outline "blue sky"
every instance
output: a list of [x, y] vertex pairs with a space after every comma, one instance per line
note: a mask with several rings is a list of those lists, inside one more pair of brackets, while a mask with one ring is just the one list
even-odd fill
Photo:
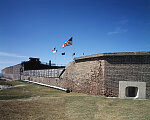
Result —
[[[73, 37], [73, 49], [76, 54], [75, 58], [81, 56], [83, 52], [86, 56], [87, 55], [110, 52], [129, 52], [146, 51], [150, 51], [150, 0], [0, 0], [0, 70], [8, 66], [20, 63], [22, 61], [27, 61], [29, 57], [39, 57], [42, 62], [47, 62], [51, 59], [53, 63], [60, 64], [66, 64], [70, 61], [72, 61], [72, 46], [61, 48], [64, 42], [68, 40], [71, 37]], [[51, 50], [55, 47], [59, 51], [54, 55]], [[64, 57], [60, 54], [65, 51], [66, 55]]]

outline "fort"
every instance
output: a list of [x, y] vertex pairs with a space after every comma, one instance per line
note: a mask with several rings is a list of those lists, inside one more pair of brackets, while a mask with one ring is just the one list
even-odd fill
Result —
[[120, 52], [116, 53], [104, 53], [98, 54], [79, 57], [74, 58], [74, 61], [70, 62], [66, 67], [45, 67], [41, 69], [32, 69], [30, 66], [30, 69], [25, 68], [26, 65], [22, 63], [17, 65], [8, 67], [2, 70], [2, 77], [9, 79], [16, 80], [28, 80], [56, 86], [69, 89], [70, 91], [95, 95], [110, 97], [129, 98], [146, 99], [150, 99], [150, 52]]

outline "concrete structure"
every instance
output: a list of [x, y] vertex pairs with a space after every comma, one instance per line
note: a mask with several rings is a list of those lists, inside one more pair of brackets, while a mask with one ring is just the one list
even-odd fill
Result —
[[145, 99], [146, 97], [146, 82], [138, 82], [124, 81], [119, 81], [119, 97], [122, 98], [134, 98]]
[[[22, 75], [22, 79], [27, 79], [29, 80], [51, 85], [58, 86], [64, 88], [68, 88], [72, 91], [76, 92], [102, 96], [113, 97], [127, 98], [150, 99], [150, 52], [122, 52], [118, 53], [105, 53], [99, 54], [80, 57], [74, 58], [74, 61], [69, 63], [66, 67], [66, 68], [60, 71], [61, 72], [56, 72], [59, 70], [54, 70], [58, 75], [55, 77], [50, 76], [52, 71], [52, 70], [46, 70], [24, 71]], [[7, 68], [2, 71], [3, 77], [8, 77], [12, 78], [11, 75], [17, 72], [12, 72], [9, 75], [9, 71], [13, 71], [16, 69], [11, 68]], [[45, 71], [49, 71], [49, 73], [47, 72]]]

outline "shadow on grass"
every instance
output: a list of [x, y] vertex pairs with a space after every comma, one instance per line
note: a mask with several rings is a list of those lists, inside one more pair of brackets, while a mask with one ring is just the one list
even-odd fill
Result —
[[4, 85], [13, 86], [13, 84], [9, 82], [4, 79], [0, 79], [0, 85]]
[[[50, 88], [46, 88], [48, 87], [41, 86], [34, 84], [21, 81], [12, 81], [7, 83], [7, 81], [3, 81], [3, 85], [10, 84], [11, 86], [11, 88], [7, 88], [7, 89], [0, 90], [0, 100], [7, 100], [22, 99], [33, 97], [38, 97], [36, 96], [45, 97], [50, 97], [48, 96], [55, 97], [59, 97], [65, 95], [63, 94], [68, 94], [62, 91], [57, 90]], [[14, 87], [17, 85], [21, 85], [23, 86]]]
[[28, 92], [27, 91], [25, 88], [26, 87], [14, 87], [16, 88], [11, 88], [5, 89], [0, 91], [0, 100], [7, 100], [20, 99], [32, 97], [32, 96], [33, 95]]

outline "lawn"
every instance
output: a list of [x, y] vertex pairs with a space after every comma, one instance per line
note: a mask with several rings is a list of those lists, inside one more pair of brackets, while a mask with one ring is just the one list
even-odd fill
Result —
[[18, 87], [14, 87], [2, 90], [0, 90], [0, 120], [150, 120], [150, 100], [136, 100], [126, 99], [110, 98], [106, 98], [98, 96], [93, 96], [84, 94], [76, 93], [70, 92], [72, 93], [65, 93], [65, 92], [50, 88], [33, 84], [20, 81], [7, 82], [3, 80], [4, 81], [0, 80], [0, 84], [3, 85], [7, 85], [14, 86], [18, 85]]

